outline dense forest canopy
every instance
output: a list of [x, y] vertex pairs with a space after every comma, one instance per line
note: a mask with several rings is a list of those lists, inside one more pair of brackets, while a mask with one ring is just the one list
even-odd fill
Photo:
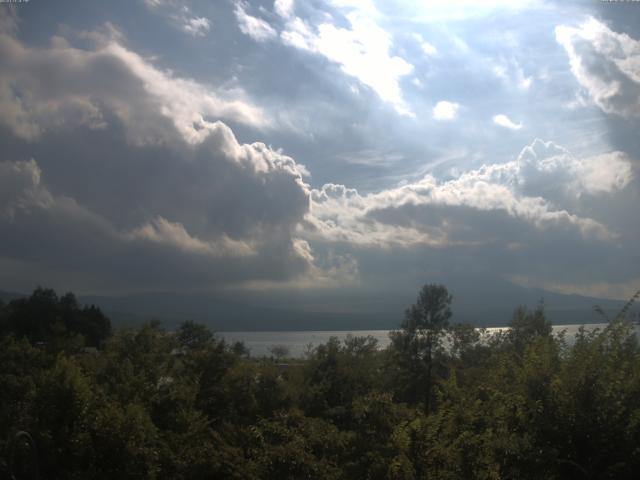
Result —
[[80, 307], [71, 293], [58, 297], [53, 291], [39, 288], [30, 297], [0, 305], [0, 473], [18, 478], [41, 478], [410, 479], [484, 479], [635, 478], [640, 467], [640, 349], [632, 326], [621, 314], [600, 331], [581, 330], [571, 347], [562, 334], [554, 335], [542, 309], [516, 309], [510, 329], [488, 337], [469, 325], [449, 324], [451, 295], [442, 285], [426, 285], [407, 312], [388, 349], [380, 349], [373, 338], [349, 337], [343, 342], [334, 339], [309, 351], [306, 359], [281, 360], [287, 352], [275, 351], [271, 358], [251, 358], [242, 344], [228, 344], [201, 325], [186, 321], [175, 333], [164, 330], [158, 322], [112, 332], [107, 318], [95, 307]]

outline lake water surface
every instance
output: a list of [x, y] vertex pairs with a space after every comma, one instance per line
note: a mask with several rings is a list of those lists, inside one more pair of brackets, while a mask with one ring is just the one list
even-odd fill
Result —
[[[384, 348], [390, 344], [389, 334], [390, 330], [355, 330], [351, 331], [283, 331], [275, 332], [271, 331], [257, 332], [216, 332], [228, 342], [242, 341], [250, 351], [251, 356], [269, 356], [271, 347], [282, 346], [287, 348], [290, 357], [303, 357], [309, 346], [315, 347], [326, 342], [332, 337], [336, 337], [341, 340], [345, 339], [347, 335], [360, 336], [371, 336], [377, 339], [379, 347]], [[564, 330], [568, 344], [572, 342], [579, 329], [583, 325], [559, 325], [553, 327], [554, 334]], [[607, 324], [588, 324], [584, 326], [587, 331], [597, 328], [603, 329]], [[502, 327], [500, 328], [487, 328], [486, 333], [491, 334], [508, 328]], [[636, 334], [640, 334], [640, 327], [636, 326]]]

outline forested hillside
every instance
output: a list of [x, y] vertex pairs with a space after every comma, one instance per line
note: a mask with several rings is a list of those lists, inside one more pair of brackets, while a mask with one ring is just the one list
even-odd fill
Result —
[[12, 472], [16, 478], [38, 478], [297, 479], [556, 479], [635, 478], [640, 468], [640, 349], [631, 324], [620, 315], [601, 331], [581, 332], [570, 347], [562, 336], [554, 336], [542, 310], [515, 310], [510, 329], [488, 338], [470, 325], [449, 325], [451, 296], [442, 285], [426, 285], [407, 312], [388, 349], [380, 350], [372, 338], [335, 339], [310, 351], [304, 360], [249, 357], [242, 344], [227, 344], [203, 326], [187, 321], [173, 333], [152, 322], [136, 329], [111, 331], [109, 320], [96, 307], [80, 307], [70, 293], [59, 298], [52, 290], [37, 289], [29, 298], [13, 300], [0, 308], [0, 477]]

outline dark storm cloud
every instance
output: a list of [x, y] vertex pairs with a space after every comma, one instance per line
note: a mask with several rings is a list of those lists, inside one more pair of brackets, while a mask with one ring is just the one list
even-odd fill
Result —
[[49, 48], [35, 49], [26, 47], [10, 36], [0, 38], [0, 59], [11, 68], [0, 74], [4, 137], [12, 146], [2, 153], [22, 153], [23, 158], [2, 158], [1, 178], [2, 186], [2, 256], [74, 271], [97, 271], [126, 283], [136, 281], [162, 285], [235, 283], [255, 279], [283, 280], [304, 272], [309, 266], [306, 253], [292, 237], [292, 230], [308, 210], [308, 193], [299, 173], [303, 170], [293, 160], [261, 144], [240, 144], [225, 123], [203, 119], [212, 116], [261, 125], [264, 119], [259, 110], [240, 99], [224, 99], [195, 82], [166, 75], [120, 45], [116, 39], [97, 36], [100, 43], [94, 50], [79, 50], [57, 37]]

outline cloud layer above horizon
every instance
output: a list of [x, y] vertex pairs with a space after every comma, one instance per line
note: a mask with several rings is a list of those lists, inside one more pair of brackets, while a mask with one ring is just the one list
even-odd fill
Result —
[[55, 9], [34, 3], [0, 8], [0, 289], [27, 289], [40, 283], [87, 292], [181, 291], [233, 289], [354, 289], [375, 292], [389, 284], [398, 289], [471, 273], [562, 292], [623, 298], [639, 286], [640, 190], [638, 128], [640, 124], [640, 30], [604, 9], [590, 11], [578, 3], [526, 2], [516, 8], [509, 3], [468, 2], [465, 9], [398, 0], [393, 2], [334, 0], [310, 3], [292, 0], [206, 2], [174, 0], [143, 0], [126, 4], [84, 6], [65, 17], [65, 1]]

